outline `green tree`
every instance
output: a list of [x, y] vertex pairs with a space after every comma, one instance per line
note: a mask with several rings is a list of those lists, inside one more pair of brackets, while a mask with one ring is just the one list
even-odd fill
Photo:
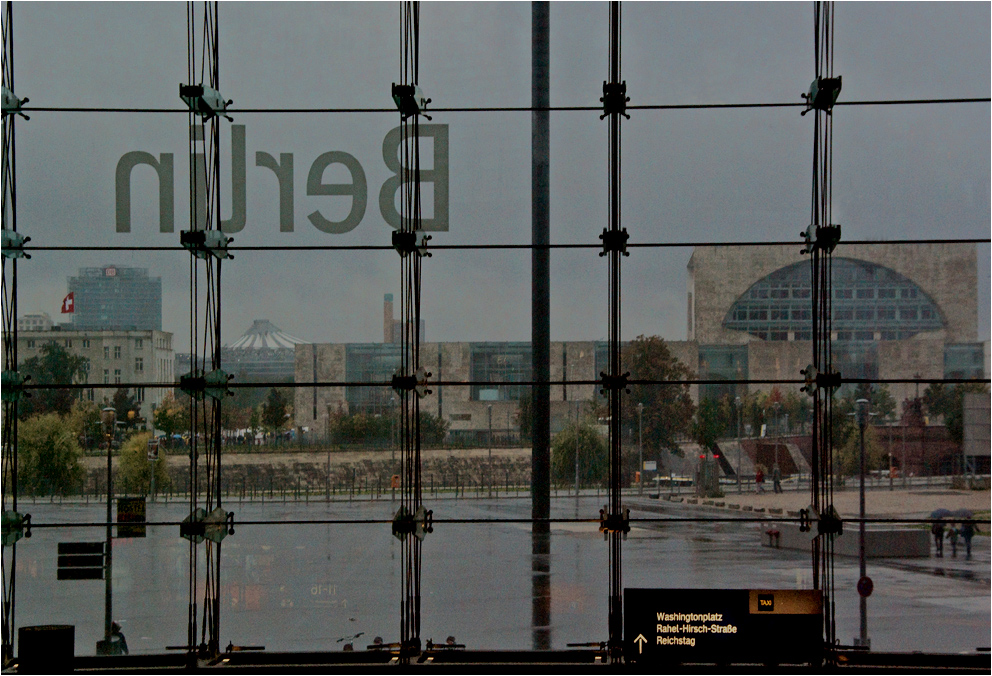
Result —
[[[834, 470], [835, 474], [846, 476], [857, 476], [860, 471], [860, 431], [856, 424], [853, 424], [846, 429], [846, 437], [841, 445], [834, 447]], [[868, 472], [889, 467], [887, 457], [879, 441], [876, 429], [870, 425], [866, 428], [865, 435], [866, 472]]]
[[116, 418], [118, 422], [124, 429], [129, 430], [135, 429], [140, 423], [140, 403], [133, 397], [129, 388], [117, 388], [114, 394], [110, 404], [116, 410]]
[[154, 413], [154, 425], [166, 435], [170, 444], [173, 435], [190, 431], [190, 412], [187, 397], [185, 405], [176, 399], [172, 392], [166, 394]]
[[692, 437], [703, 449], [712, 450], [717, 442], [723, 435], [726, 429], [726, 421], [721, 412], [720, 403], [711, 399], [702, 399], [699, 404], [692, 425]]
[[532, 402], [532, 392], [530, 388], [526, 388], [518, 401], [518, 422], [520, 439], [528, 441], [531, 439], [533, 421]]
[[607, 443], [594, 428], [587, 424], [571, 422], [553, 438], [551, 445], [551, 480], [558, 486], [574, 485], [575, 475], [575, 452], [578, 444], [580, 485], [595, 485], [603, 482], [608, 478], [609, 462]]
[[981, 383], [966, 383], [950, 386], [945, 386], [941, 383], [934, 383], [929, 386], [922, 397], [922, 403], [929, 415], [933, 417], [942, 416], [950, 438], [958, 445], [963, 444], [964, 419], [964, 395], [970, 392], [985, 393], [989, 392], [988, 386]]
[[261, 421], [264, 427], [271, 432], [277, 432], [285, 426], [288, 412], [288, 403], [286, 398], [281, 389], [274, 387], [270, 389], [265, 401], [262, 406]]
[[439, 416], [436, 416], [428, 412], [420, 412], [420, 423], [421, 439], [423, 444], [433, 446], [439, 446], [443, 444], [446, 437], [450, 423]]
[[[133, 435], [125, 441], [121, 448], [120, 455], [120, 462], [117, 476], [118, 488], [127, 493], [146, 495], [150, 492], [151, 467], [153, 463], [148, 460], [148, 443], [152, 436], [150, 432], [140, 432]], [[165, 454], [160, 452], [154, 464], [155, 470], [156, 492], [169, 488], [171, 480], [167, 471]]]
[[[674, 454], [682, 453], [677, 440], [690, 432], [695, 408], [689, 393], [689, 386], [685, 384], [657, 385], [630, 385], [631, 392], [622, 406], [623, 426], [628, 429], [638, 429], [639, 421], [637, 403], [643, 403], [643, 436], [645, 448], [657, 452], [667, 450]], [[691, 370], [674, 357], [663, 339], [656, 336], [638, 336], [625, 347], [622, 356], [623, 371], [629, 371], [631, 379], [666, 381], [689, 379], [692, 375]]]
[[29, 418], [18, 425], [17, 451], [18, 457], [18, 489], [32, 495], [67, 495], [77, 489], [83, 479], [83, 471], [80, 461], [82, 454], [73, 422], [54, 413], [46, 413]]
[[[30, 378], [27, 385], [63, 385], [86, 381], [90, 361], [84, 357], [72, 354], [52, 340], [41, 347], [41, 354], [23, 361], [18, 368], [20, 375]], [[78, 394], [71, 389], [55, 389], [33, 390], [31, 396], [21, 399], [18, 408], [19, 418], [26, 419], [37, 414], [56, 413], [63, 416], [70, 414], [73, 402], [78, 398]]]

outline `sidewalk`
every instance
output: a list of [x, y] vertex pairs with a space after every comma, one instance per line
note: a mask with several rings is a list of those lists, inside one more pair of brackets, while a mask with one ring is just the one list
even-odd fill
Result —
[[[926, 519], [936, 509], [943, 508], [951, 510], [968, 509], [974, 512], [977, 518], [989, 518], [991, 491], [954, 490], [945, 487], [933, 488], [914, 487], [907, 489], [896, 488], [891, 491], [886, 486], [866, 490], [866, 517]], [[736, 504], [754, 509], [782, 509], [784, 514], [806, 508], [811, 502], [809, 490], [789, 491], [778, 494], [773, 493], [770, 486], [765, 493], [757, 494], [753, 492], [736, 493], [734, 488], [725, 491], [725, 496], [714, 500], [728, 505]], [[834, 493], [834, 504], [842, 518], [856, 517], [860, 511], [859, 492], [856, 487], [846, 487]], [[681, 497], [694, 498], [692, 494], [684, 492]], [[666, 502], [667, 494], [662, 493], [660, 502]], [[979, 527], [987, 533], [988, 529]]]

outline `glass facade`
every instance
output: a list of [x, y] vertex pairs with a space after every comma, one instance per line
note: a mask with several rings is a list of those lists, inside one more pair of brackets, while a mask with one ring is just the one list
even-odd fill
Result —
[[[3, 669], [68, 672], [29, 661], [55, 652], [21, 640], [19, 629], [73, 626], [78, 670], [254, 665], [328, 671], [336, 664], [443, 661], [588, 664], [637, 659], [636, 634], [617, 627], [618, 609], [635, 607], [641, 590], [827, 593], [811, 637], [852, 661], [867, 652], [848, 648], [860, 629], [857, 441], [852, 382], [835, 392], [831, 434], [811, 432], [814, 399], [799, 391], [812, 356], [813, 284], [797, 231], [810, 221], [809, 165], [823, 110], [804, 111], [813, 65], [810, 7], [791, 3], [424, 3], [417, 9], [419, 114], [397, 89], [415, 47], [397, 19], [415, 14], [407, 3], [4, 3], [3, 225], [4, 229]], [[830, 142], [839, 180], [828, 194], [845, 226], [830, 281], [834, 370], [889, 391], [894, 416], [870, 419], [866, 521], [908, 548], [868, 560], [871, 648], [882, 659], [923, 650], [987, 667], [990, 631], [988, 476], [964, 473], [954, 432], [913, 399], [945, 377], [987, 387], [990, 244], [989, 6], [980, 2], [916, 6], [837, 3], [837, 52], [845, 78]], [[632, 390], [597, 382], [609, 368], [613, 348], [662, 337], [683, 385], [650, 378]], [[936, 557], [930, 514], [939, 508], [970, 510], [980, 525], [971, 557]], [[546, 413], [534, 405], [536, 313], [548, 311], [550, 395]], [[534, 15], [550, 11], [547, 100], [535, 99]], [[268, 317], [300, 341], [235, 345], [252, 317]], [[625, 96], [601, 89], [622, 19]], [[428, 382], [392, 383], [415, 336]], [[549, 255], [548, 300], [532, 300], [542, 254]], [[749, 664], [773, 664], [780, 635], [769, 631], [753, 640], [770, 654]], [[690, 655], [700, 663], [738, 661], [719, 645]], [[415, 211], [421, 226], [412, 245], [402, 220]], [[843, 518], [843, 534], [827, 534], [830, 506]], [[542, 212], [551, 224], [547, 246], [533, 232]], [[907, 102], [936, 96], [969, 97], [952, 105]], [[654, 649], [666, 638], [653, 622], [645, 630]], [[72, 547], [90, 548], [93, 559], [71, 560]], [[628, 238], [605, 236], [607, 223], [624, 227]], [[179, 379], [202, 367], [212, 380]], [[655, 370], [660, 349], [639, 362]], [[754, 629], [748, 610], [738, 635]]]
[[[880, 265], [847, 258], [836, 258], [833, 262], [833, 296], [831, 324], [838, 341], [906, 340], [921, 332], [940, 330], [944, 325], [936, 304], [912, 281], [897, 273]], [[747, 332], [761, 340], [811, 340], [811, 301], [812, 289], [809, 264], [797, 263], [773, 273], [755, 283], [733, 306], [724, 321], [725, 328]]]

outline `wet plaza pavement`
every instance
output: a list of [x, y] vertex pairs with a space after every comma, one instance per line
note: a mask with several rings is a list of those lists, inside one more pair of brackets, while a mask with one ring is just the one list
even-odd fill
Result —
[[[339, 650], [350, 641], [360, 651], [378, 635], [388, 642], [398, 640], [401, 587], [400, 544], [391, 534], [389, 522], [397, 505], [387, 501], [226, 503], [235, 513], [236, 532], [222, 543], [221, 642], [262, 646], [271, 651]], [[436, 524], [423, 545], [422, 638], [443, 641], [450, 635], [470, 649], [533, 649], [530, 514], [529, 497], [427, 500]], [[637, 510], [638, 499], [631, 497], [633, 527], [623, 547], [623, 586], [645, 588], [812, 589], [811, 562], [807, 552], [761, 547], [761, 524], [741, 521], [698, 523], [657, 521], [663, 517], [713, 516], [684, 506], [664, 505], [661, 513]], [[868, 602], [868, 627], [874, 651], [970, 652], [990, 644], [990, 538], [976, 537], [973, 559], [871, 559], [868, 564], [875, 590]], [[156, 653], [186, 642], [188, 590], [189, 543], [178, 536], [178, 526], [149, 526], [147, 537], [114, 540], [113, 618], [120, 622], [133, 653]], [[605, 498], [590, 496], [553, 498], [551, 542], [551, 648], [605, 640], [607, 636], [608, 549], [596, 524], [575, 519], [597, 519]], [[104, 527], [74, 526], [59, 529], [39, 528], [16, 546], [16, 625], [75, 624], [77, 655], [92, 654], [103, 632], [105, 587], [102, 581], [56, 581], [57, 542], [103, 540]], [[848, 646], [859, 630], [856, 558], [836, 557], [836, 636]], [[100, 505], [38, 503], [24, 506], [36, 523], [97, 523], [105, 513]], [[148, 520], [177, 522], [187, 515], [185, 503], [149, 504]], [[203, 578], [203, 544], [198, 546], [199, 577]]]

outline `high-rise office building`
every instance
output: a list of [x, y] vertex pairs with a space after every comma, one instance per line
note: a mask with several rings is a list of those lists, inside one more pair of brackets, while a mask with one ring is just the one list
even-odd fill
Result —
[[68, 291], [72, 298], [72, 328], [76, 330], [162, 330], [162, 300], [161, 277], [149, 277], [148, 269], [107, 265], [100, 267], [81, 268], [76, 276], [68, 278]]

